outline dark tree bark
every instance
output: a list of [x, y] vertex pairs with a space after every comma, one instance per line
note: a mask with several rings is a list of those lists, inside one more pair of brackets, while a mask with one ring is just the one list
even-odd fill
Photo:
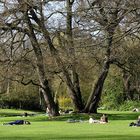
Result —
[[44, 66], [43, 57], [41, 49], [36, 37], [36, 35], [35, 35], [33, 26], [28, 15], [28, 13], [26, 13], [26, 21], [29, 28], [29, 36], [31, 43], [32, 44], [36, 59], [37, 67], [38, 74], [41, 87], [42, 88], [40, 88], [45, 100], [47, 108], [49, 109], [50, 113], [52, 116], [56, 116], [59, 115], [58, 108], [58, 107], [54, 101], [53, 94], [53, 93], [50, 87], [48, 79], [46, 78]]
[[[38, 25], [41, 30], [48, 45], [50, 50], [51, 54], [55, 60], [58, 66], [62, 71], [65, 79], [65, 81], [70, 91], [69, 94], [74, 104], [74, 106], [76, 111], [80, 111], [82, 110], [84, 106], [83, 105], [82, 98], [80, 90], [79, 83], [78, 74], [74, 71], [75, 69], [73, 66], [74, 75], [73, 73], [74, 77], [73, 75], [73, 82], [71, 79], [68, 71], [63, 63], [63, 62], [60, 57], [56, 49], [53, 44], [51, 39], [49, 33], [44, 24], [37, 16], [33, 9], [30, 9], [30, 13], [32, 17], [32, 18]], [[69, 33], [71, 38], [72, 37], [71, 26], [71, 24], [68, 28], [69, 31], [70, 28], [70, 32], [68, 31], [69, 32], [68, 35]], [[71, 17], [70, 18], [69, 16], [70, 20], [72, 20]], [[70, 39], [71, 41], [73, 40], [71, 39]]]
[[85, 107], [84, 112], [89, 113], [97, 113], [97, 110], [99, 103], [102, 93], [103, 87], [105, 80], [107, 77], [109, 70], [111, 62], [112, 64], [110, 56], [111, 55], [111, 51], [112, 43], [113, 39], [114, 29], [112, 31], [112, 28], [110, 29], [106, 32], [107, 40], [107, 47], [106, 51], [104, 65], [103, 63], [101, 74], [100, 74], [98, 79], [95, 85], [95, 86], [92, 91], [89, 97]]
[[[17, 10], [18, 12], [20, 11], [23, 15], [22, 19], [15, 19], [19, 22], [18, 23], [14, 21], [10, 23], [5, 23], [5, 25], [0, 28], [5, 31], [15, 30], [19, 32], [25, 33], [29, 38], [31, 42], [33, 49], [33, 50], [35, 54], [36, 62], [36, 66], [39, 79], [40, 84], [37, 85], [41, 87], [40, 88], [45, 100], [47, 108], [49, 109], [50, 113], [52, 116], [56, 116], [59, 115], [58, 107], [56, 103], [54, 101], [53, 92], [50, 85], [49, 86], [49, 81], [46, 76], [45, 71], [43, 59], [43, 56], [42, 51], [39, 44], [34, 31], [34, 25], [31, 21], [31, 16], [29, 15], [29, 11], [32, 10], [34, 11], [34, 5], [31, 5], [30, 1], [29, 3], [24, 1], [18, 0], [19, 4], [19, 9]], [[22, 27], [23, 24], [22, 23], [19, 27], [20, 20], [24, 20], [22, 21], [21, 22], [26, 26]], [[32, 19], [37, 17], [33, 15]], [[13, 11], [16, 12], [15, 10]], [[16, 15], [15, 13], [13, 14]]]
[[[76, 102], [77, 102], [75, 106], [76, 108], [76, 110], [81, 111], [84, 109], [84, 106], [81, 93], [79, 80], [79, 76], [76, 70], [76, 65], [75, 50], [73, 42], [72, 26], [72, 6], [74, 2], [74, 0], [70, 1], [72, 0], [67, 0], [67, 14], [66, 25], [67, 29], [66, 27], [67, 44], [69, 49], [72, 49], [71, 53], [70, 50], [68, 53], [70, 53], [69, 55], [72, 62], [71, 69], [72, 67], [71, 71], [72, 69], [72, 82], [74, 87], [73, 87], [75, 91], [76, 95], [75, 98]], [[74, 94], [73, 92], [72, 94]]]
[[[95, 4], [94, 2], [93, 6], [96, 5], [99, 7], [98, 12], [96, 16], [99, 15], [99, 18], [95, 19], [95, 21], [99, 23], [104, 29], [104, 32], [106, 40], [106, 51], [104, 65], [103, 63], [101, 74], [100, 74], [98, 79], [88, 99], [87, 103], [85, 107], [84, 112], [93, 113], [97, 113], [97, 110], [102, 93], [104, 83], [109, 71], [110, 65], [112, 63], [111, 52], [112, 47], [113, 43], [113, 38], [114, 32], [120, 21], [122, 20], [123, 16], [119, 17], [118, 16], [119, 10], [118, 10], [120, 2], [116, 3], [116, 9], [113, 9], [113, 11], [108, 13], [106, 10], [105, 5], [106, 7], [105, 3], [102, 2], [104, 1], [95, 1]], [[110, 10], [112, 9], [108, 9], [108, 11]]]
[[103, 69], [96, 83], [94, 88], [93, 89], [89, 98], [88, 99], [87, 103], [85, 107], [84, 112], [89, 113], [97, 113], [97, 110], [98, 106], [101, 96], [104, 83], [106, 78], [108, 74], [109, 68], [110, 66], [109, 61], [108, 61], [104, 62], [104, 64]]

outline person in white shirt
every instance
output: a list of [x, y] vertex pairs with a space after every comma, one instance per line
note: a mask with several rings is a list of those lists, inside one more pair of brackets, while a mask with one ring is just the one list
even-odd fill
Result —
[[90, 116], [89, 121], [90, 125], [92, 123], [98, 123], [99, 121], [94, 119], [91, 117]]

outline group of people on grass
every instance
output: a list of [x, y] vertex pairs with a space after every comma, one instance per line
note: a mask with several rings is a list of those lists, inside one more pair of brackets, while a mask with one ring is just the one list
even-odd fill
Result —
[[100, 119], [101, 120], [97, 120], [91, 117], [90, 116], [89, 121], [90, 125], [92, 123], [98, 123], [103, 124], [108, 123], [108, 116], [105, 114], [103, 114]]
[[[102, 123], [103, 124], [108, 123], [108, 118], [106, 114], [103, 114], [99, 121], [94, 119], [91, 117], [90, 116], [89, 123]], [[28, 121], [22, 120], [15, 120], [15, 121], [7, 123], [2, 124], [4, 125], [27, 125], [32, 124]], [[71, 121], [74, 122], [81, 122], [79, 121]]]
[[[108, 123], [108, 116], [105, 114], [103, 114], [100, 119], [101, 120], [97, 120], [91, 117], [90, 116], [89, 121], [90, 125], [92, 123], [97, 123], [104, 124]], [[15, 120], [15, 121], [7, 123], [2, 124], [5, 125], [25, 125], [23, 124], [28, 125], [32, 124], [28, 121], [24, 120]], [[140, 127], [140, 116], [138, 116], [138, 118], [136, 122], [132, 122], [128, 125], [130, 126], [133, 126]]]
[[[104, 124], [108, 123], [108, 118], [106, 114], [103, 114], [100, 119], [100, 120], [93, 119], [91, 116], [89, 119], [89, 123], [97, 123]], [[131, 126], [140, 127], [140, 116], [138, 116], [138, 118], [136, 122], [132, 122], [128, 125]]]

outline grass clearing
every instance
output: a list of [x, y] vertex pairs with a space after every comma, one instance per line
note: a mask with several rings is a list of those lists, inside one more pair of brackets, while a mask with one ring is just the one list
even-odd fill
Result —
[[[109, 121], [110, 120], [108, 124], [90, 124], [87, 122], [72, 123], [68, 123], [65, 121], [69, 118], [82, 118], [83, 120], [87, 120], [88, 115], [70, 115], [62, 116], [52, 119], [54, 120], [50, 120], [45, 116], [35, 116], [24, 118], [19, 116], [17, 117], [0, 117], [0, 140], [128, 140], [132, 139], [135, 140], [139, 140], [140, 138], [140, 127], [128, 127], [129, 123], [137, 119], [138, 114], [140, 113], [122, 112], [109, 111], [103, 112], [105, 111], [100, 111], [100, 113], [107, 113], [109, 117]], [[31, 125], [11, 126], [3, 126], [2, 123], [4, 122], [8, 122], [13, 120], [17, 120], [18, 119], [24, 119], [29, 120], [31, 121]], [[95, 117], [99, 118], [102, 114], [99, 114]]]

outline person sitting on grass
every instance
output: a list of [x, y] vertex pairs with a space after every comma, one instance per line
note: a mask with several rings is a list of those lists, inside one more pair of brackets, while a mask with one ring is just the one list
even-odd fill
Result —
[[22, 120], [18, 120], [11, 122], [2, 124], [5, 125], [25, 125], [23, 124], [28, 125], [32, 124], [28, 121]]
[[100, 120], [100, 123], [103, 124], [108, 123], [108, 118], [106, 114], [103, 114]]
[[130, 126], [135, 126], [140, 127], [140, 116], [138, 116], [138, 121], [137, 119], [136, 123], [133, 122], [128, 125]]

